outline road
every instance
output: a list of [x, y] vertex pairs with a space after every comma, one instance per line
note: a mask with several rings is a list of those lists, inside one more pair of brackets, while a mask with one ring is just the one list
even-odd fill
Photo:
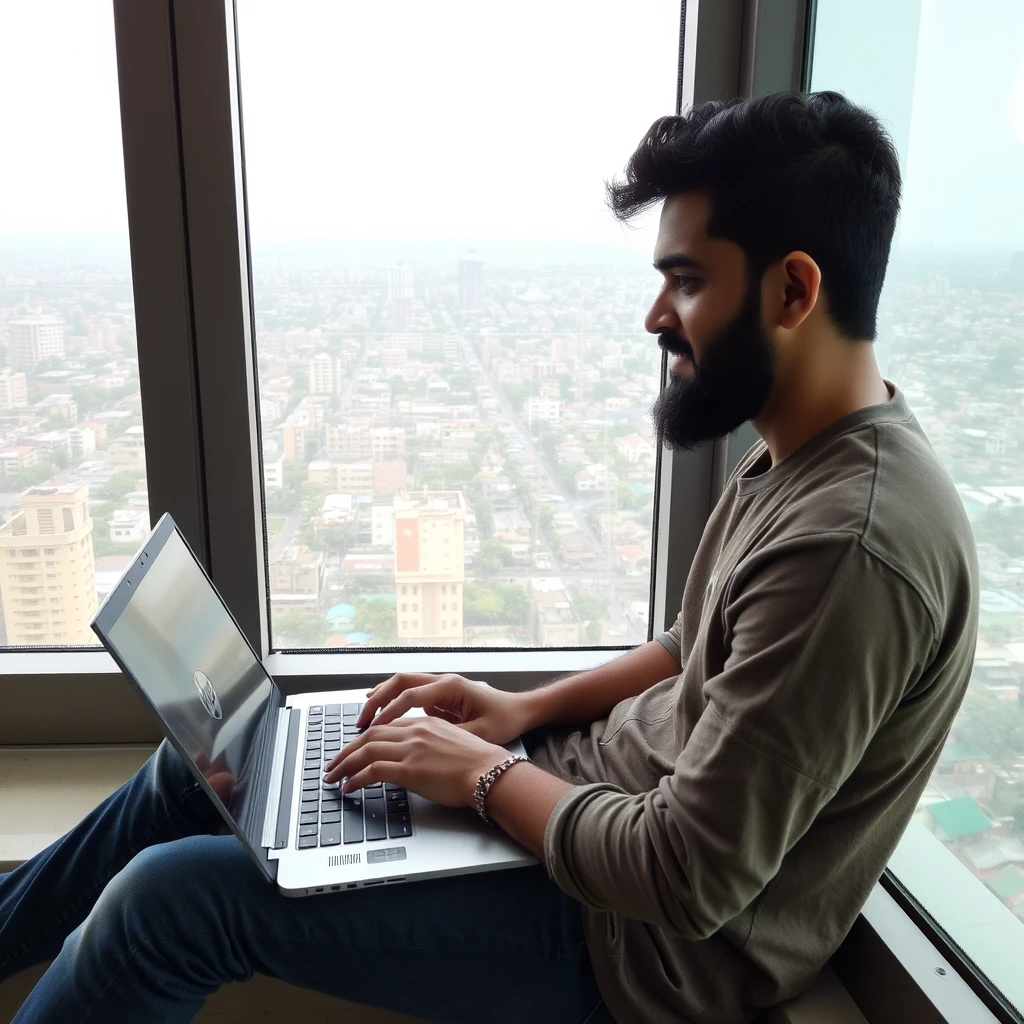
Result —
[[287, 517], [269, 550], [269, 562], [272, 563], [283, 555], [284, 549], [293, 542], [295, 534], [299, 531], [300, 517], [296, 513]]
[[468, 366], [478, 369], [487, 376], [501, 407], [502, 416], [497, 418], [512, 424], [516, 429], [516, 435], [524, 447], [524, 453], [532, 457], [543, 473], [548, 493], [559, 495], [572, 514], [581, 533], [592, 542], [595, 552], [600, 551], [601, 545], [580, 509], [578, 496], [570, 493], [534, 440], [527, 424], [523, 422], [518, 412], [508, 400], [499, 382], [481, 363], [470, 342], [464, 336], [461, 340], [464, 357]]

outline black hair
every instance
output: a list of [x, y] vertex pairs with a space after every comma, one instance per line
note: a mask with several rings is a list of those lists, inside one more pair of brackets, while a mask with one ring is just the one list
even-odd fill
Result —
[[874, 115], [831, 90], [808, 94], [776, 93], [752, 99], [705, 102], [681, 116], [665, 116], [654, 122], [627, 163], [624, 180], [607, 182], [609, 206], [623, 222], [659, 200], [679, 193], [707, 190], [711, 199], [706, 234], [735, 242], [744, 249], [754, 281], [760, 279], [768, 265], [794, 250], [804, 251], [818, 263], [831, 319], [842, 334], [851, 339], [875, 339], [877, 310], [899, 209], [901, 184], [898, 158], [891, 138]]

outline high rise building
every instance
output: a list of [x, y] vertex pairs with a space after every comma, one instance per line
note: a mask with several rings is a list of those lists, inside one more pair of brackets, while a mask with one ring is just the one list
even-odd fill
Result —
[[0, 411], [28, 407], [26, 374], [15, 372], [8, 368], [4, 368], [0, 373]]
[[311, 359], [309, 365], [309, 389], [311, 394], [335, 394], [341, 390], [342, 372], [341, 361], [325, 353], [320, 353]]
[[42, 361], [54, 357], [64, 359], [65, 353], [63, 320], [51, 315], [20, 318], [9, 322], [10, 338], [10, 362], [16, 368], [32, 368]]
[[414, 304], [414, 283], [412, 267], [399, 261], [395, 266], [389, 269], [388, 292], [391, 325], [394, 330], [404, 330], [413, 324]]
[[82, 645], [96, 642], [88, 625], [97, 607], [92, 538], [93, 522], [89, 514], [87, 487], [50, 485], [31, 488], [20, 499], [22, 511], [0, 529], [0, 591], [8, 645]]
[[394, 500], [394, 541], [398, 639], [402, 646], [456, 646], [463, 642], [464, 533], [466, 506], [461, 492], [418, 492], [400, 492]]
[[466, 309], [477, 309], [483, 304], [483, 259], [473, 250], [458, 261], [458, 281], [459, 305]]

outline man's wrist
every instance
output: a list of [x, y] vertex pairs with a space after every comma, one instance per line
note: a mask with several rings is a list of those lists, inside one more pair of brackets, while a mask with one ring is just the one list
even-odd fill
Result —
[[506, 748], [495, 745], [493, 753], [480, 759], [470, 771], [466, 779], [464, 789], [464, 805], [471, 808], [476, 808], [476, 789], [480, 778], [510, 756]]
[[531, 730], [547, 724], [553, 720], [555, 716], [551, 698], [551, 686], [547, 685], [521, 693], [526, 711], [526, 721], [524, 731]]

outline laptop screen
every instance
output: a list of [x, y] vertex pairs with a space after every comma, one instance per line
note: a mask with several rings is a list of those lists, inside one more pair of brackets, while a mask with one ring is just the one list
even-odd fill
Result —
[[276, 688], [176, 529], [165, 531], [158, 527], [153, 539], [165, 532], [166, 539], [135, 584], [124, 577], [117, 589], [129, 587], [126, 600], [115, 621], [102, 623], [106, 639], [164, 723], [165, 732], [174, 736], [223, 803], [223, 807], [256, 849], [260, 848], [266, 793], [257, 791], [260, 778], [266, 779], [270, 721], [277, 705]]

